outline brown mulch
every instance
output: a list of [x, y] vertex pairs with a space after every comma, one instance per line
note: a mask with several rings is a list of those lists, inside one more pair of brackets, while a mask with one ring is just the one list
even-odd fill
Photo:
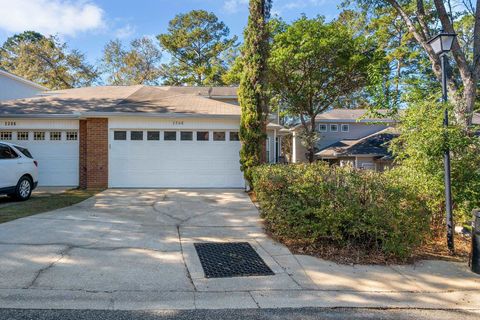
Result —
[[460, 235], [455, 235], [455, 251], [454, 256], [450, 254], [447, 248], [445, 239], [441, 239], [431, 240], [420, 247], [406, 260], [400, 260], [394, 257], [386, 255], [380, 251], [376, 251], [360, 249], [352, 246], [348, 247], [342, 246], [332, 243], [312, 243], [299, 240], [276, 237], [267, 231], [267, 234], [274, 239], [282, 243], [288, 247], [293, 254], [300, 254], [309, 255], [341, 264], [374, 264], [378, 265], [399, 264], [410, 264], [420, 260], [440, 260], [460, 262], [467, 262], [469, 257], [471, 242], [471, 238]]
[[447, 247], [446, 242], [446, 237], [438, 237], [434, 239], [430, 239], [427, 243], [417, 249], [415, 255], [416, 259], [439, 260], [455, 261], [460, 262], [464, 262], [468, 261], [471, 249], [471, 238], [460, 234], [456, 234], [454, 240], [455, 247], [455, 251], [453, 255], [451, 255]]

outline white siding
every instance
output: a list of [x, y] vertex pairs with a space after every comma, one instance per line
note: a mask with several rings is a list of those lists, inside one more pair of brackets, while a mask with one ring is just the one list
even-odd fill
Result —
[[4, 75], [0, 74], [0, 101], [5, 100], [17, 99], [22, 98], [32, 97], [44, 91], [40, 89], [23, 82], [16, 80]]

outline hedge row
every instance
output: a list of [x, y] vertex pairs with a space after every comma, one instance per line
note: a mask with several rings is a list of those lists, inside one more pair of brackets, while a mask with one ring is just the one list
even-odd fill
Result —
[[274, 165], [264, 165], [255, 168], [253, 174], [253, 186], [268, 229], [279, 238], [289, 238], [314, 243], [322, 242], [334, 244], [338, 246], [348, 246], [369, 251], [376, 250], [398, 259], [405, 259], [409, 257], [413, 249], [419, 245], [427, 234], [429, 225], [429, 213], [424, 203], [414, 191], [402, 184], [401, 180], [392, 175], [369, 171], [362, 171], [347, 167], [330, 167], [324, 163], [319, 162], [314, 164]]

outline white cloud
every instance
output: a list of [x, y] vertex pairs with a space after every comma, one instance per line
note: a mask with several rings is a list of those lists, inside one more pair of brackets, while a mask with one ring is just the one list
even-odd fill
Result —
[[226, 11], [229, 13], [234, 13], [238, 12], [242, 8], [247, 6], [249, 2], [249, 0], [226, 0], [224, 3], [223, 7], [225, 11]]
[[0, 0], [0, 29], [10, 32], [22, 32], [26, 30], [33, 30], [47, 35], [54, 34], [73, 36], [77, 33], [99, 29], [105, 27], [104, 12], [99, 6], [88, 0], [81, 1], [61, 0]]
[[130, 24], [126, 24], [126, 25], [115, 30], [115, 34], [116, 38], [122, 39], [130, 37], [135, 34], [136, 30], [135, 26], [133, 26]]

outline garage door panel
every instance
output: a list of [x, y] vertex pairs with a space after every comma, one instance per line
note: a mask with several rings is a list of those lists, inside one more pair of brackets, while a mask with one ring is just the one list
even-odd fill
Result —
[[110, 165], [109, 178], [111, 187], [157, 187], [200, 188], [204, 187], [219, 188], [240, 188], [244, 186], [243, 176], [240, 170], [239, 157], [240, 143], [233, 141], [218, 142], [214, 141], [136, 141], [117, 141], [110, 139]]
[[[39, 177], [38, 175], [39, 186], [78, 186], [79, 180], [79, 147], [78, 140], [67, 141], [63, 140], [59, 141], [54, 141], [48, 140], [40, 141], [32, 140], [32, 133], [29, 140], [14, 140], [10, 142], [27, 148], [38, 162], [38, 167]], [[62, 139], [65, 139], [65, 135], [62, 135]]]

